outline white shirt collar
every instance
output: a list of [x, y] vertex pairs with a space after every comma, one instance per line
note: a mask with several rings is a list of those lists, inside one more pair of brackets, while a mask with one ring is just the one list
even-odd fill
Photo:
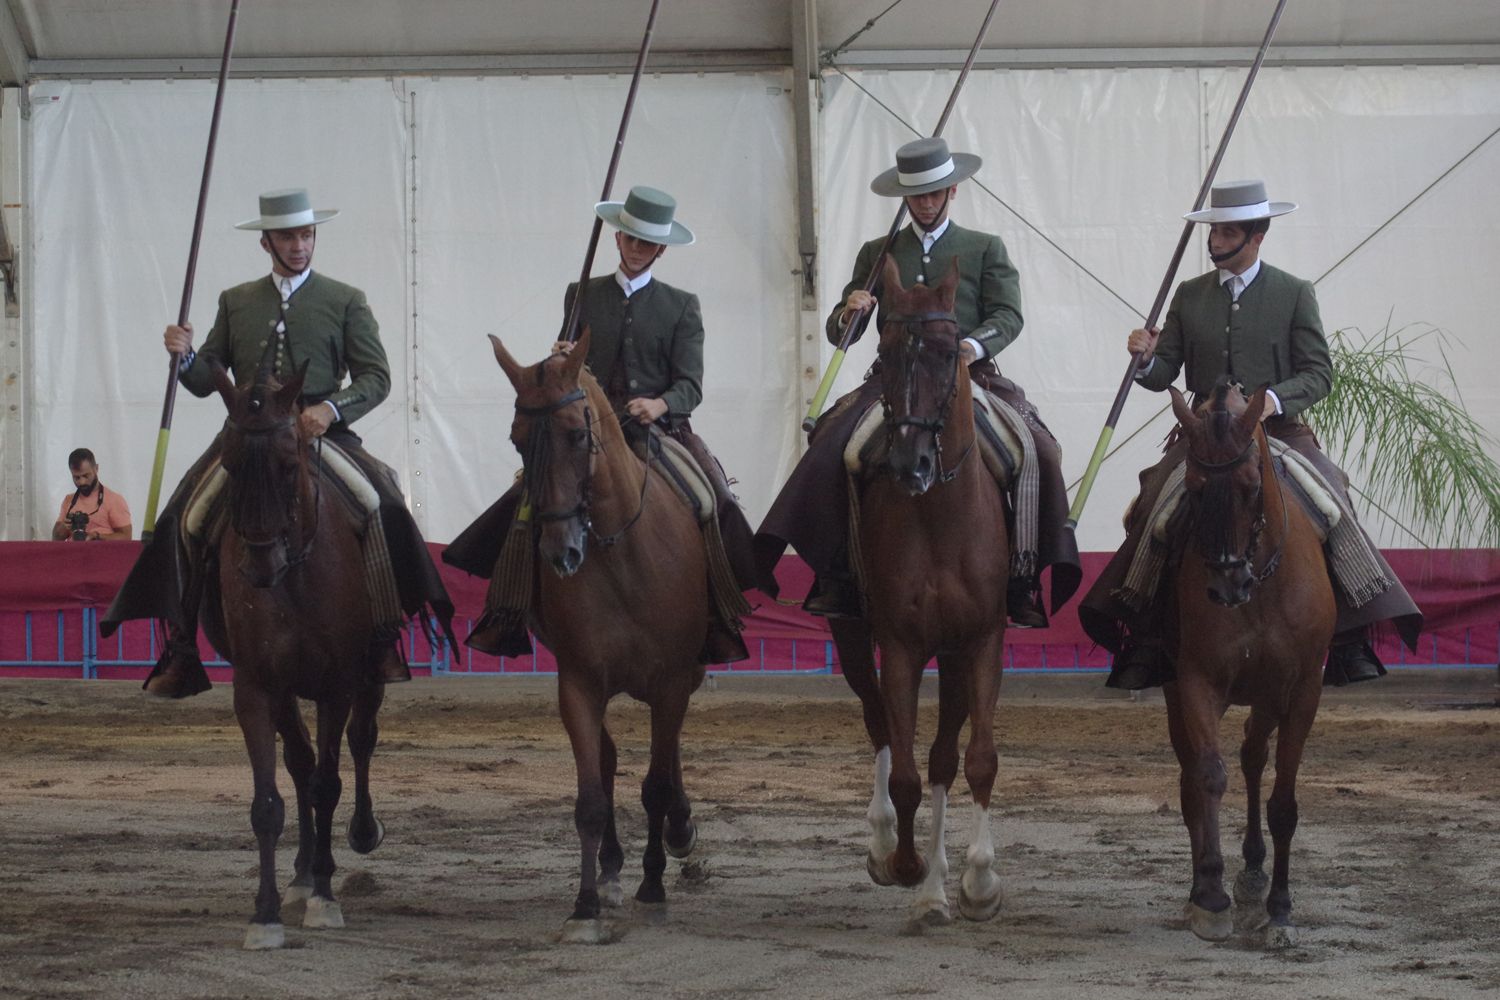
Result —
[[652, 279], [650, 268], [632, 278], [627, 278], [622, 270], [617, 269], [614, 276], [617, 283], [627, 298], [646, 286]]
[[281, 293], [284, 301], [298, 290], [311, 274], [311, 267], [298, 274], [289, 277], [278, 274], [273, 271], [271, 275], [273, 284]]
[[914, 220], [911, 224], [911, 229], [913, 233], [920, 241], [925, 252], [929, 251], [936, 241], [942, 237], [951, 222], [951, 217], [946, 217], [940, 225], [930, 232], [925, 232], [918, 227]]
[[[1262, 263], [1257, 259], [1243, 272], [1237, 275], [1229, 271], [1220, 268], [1218, 278], [1220, 284], [1228, 287], [1233, 300], [1237, 301], [1239, 296], [1257, 277]], [[1237, 288], [1234, 283], [1235, 278], [1240, 279]]]

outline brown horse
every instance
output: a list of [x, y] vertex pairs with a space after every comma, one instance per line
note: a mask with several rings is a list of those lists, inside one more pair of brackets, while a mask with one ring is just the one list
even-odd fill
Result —
[[[284, 822], [284, 805], [276, 786], [276, 735], [282, 736], [284, 760], [296, 790], [299, 843], [287, 899], [307, 899], [304, 928], [343, 927], [342, 912], [330, 888], [335, 866], [331, 849], [332, 819], [341, 794], [338, 757], [346, 726], [356, 779], [355, 810], [348, 827], [348, 844], [360, 854], [374, 850], [385, 834], [372, 809], [368, 786], [370, 760], [377, 740], [376, 716], [385, 692], [370, 661], [370, 616], [360, 539], [340, 500], [319, 485], [319, 443], [308, 441], [299, 430], [300, 396], [305, 370], [278, 386], [264, 363], [252, 385], [240, 390], [217, 365], [213, 380], [230, 413], [221, 439], [230, 523], [217, 549], [217, 600], [206, 600], [205, 633], [233, 665], [234, 710], [247, 746], [255, 781], [250, 821], [259, 845], [260, 887], [244, 946], [248, 949], [277, 948], [284, 943], [274, 853]], [[318, 714], [318, 747], [315, 755], [297, 698], [315, 701]]]
[[665, 852], [681, 859], [692, 853], [698, 838], [681, 778], [680, 735], [690, 696], [706, 676], [702, 659], [709, 624], [707, 555], [694, 514], [676, 496], [662, 472], [633, 453], [599, 384], [583, 367], [590, 342], [587, 329], [571, 351], [524, 368], [491, 336], [496, 358], [518, 395], [511, 439], [521, 453], [539, 560], [531, 631], [556, 655], [560, 712], [572, 746], [579, 785], [574, 822], [583, 847], [580, 886], [572, 916], [564, 925], [563, 940], [592, 943], [610, 940], [614, 931], [600, 919], [600, 904], [620, 905], [623, 856], [613, 814], [617, 751], [605, 722], [607, 703], [623, 692], [651, 707], [651, 758], [640, 792], [649, 825], [642, 880], [634, 898], [644, 904], [664, 904]]
[[[971, 920], [990, 919], [1001, 905], [1001, 886], [995, 873], [989, 806], [998, 764], [992, 723], [1001, 680], [1009, 552], [1003, 492], [977, 455], [970, 379], [952, 306], [959, 276], [956, 261], [941, 284], [903, 289], [895, 265], [887, 259], [883, 281], [883, 326], [879, 343], [888, 471], [862, 487], [858, 533], [868, 605], [867, 619], [830, 621], [845, 677], [861, 699], [866, 727], [876, 752], [875, 786], [868, 816], [872, 831], [868, 869], [877, 884], [921, 885], [912, 913], [915, 926], [950, 920], [946, 891], [945, 822], [948, 794], [958, 770], [958, 735], [966, 719], [972, 728], [963, 768], [975, 802], [974, 825], [960, 892], [960, 911]], [[925, 665], [935, 655], [939, 668], [939, 719], [927, 766], [933, 806], [932, 838], [925, 859], [914, 845], [914, 817], [923, 793], [914, 755], [918, 692]], [[877, 680], [871, 639], [880, 646], [881, 662]]]
[[[1303, 508], [1283, 494], [1260, 422], [1267, 400], [1264, 386], [1249, 399], [1221, 384], [1197, 414], [1173, 388], [1172, 405], [1188, 444], [1186, 486], [1191, 513], [1190, 542], [1176, 574], [1177, 678], [1165, 687], [1170, 737], [1181, 768], [1181, 807], [1192, 845], [1193, 883], [1186, 914], [1191, 930], [1204, 940], [1225, 940], [1233, 931], [1232, 903], [1223, 886], [1224, 861], [1220, 852], [1219, 808], [1227, 777], [1218, 742], [1219, 722], [1230, 704], [1251, 706], [1240, 754], [1248, 801], [1243, 853], [1246, 867], [1236, 882], [1236, 901], [1250, 914], [1265, 895], [1266, 945], [1285, 948], [1295, 940], [1288, 883], [1290, 843], [1297, 824], [1296, 775], [1322, 692], [1321, 667], [1334, 629], [1335, 602], [1321, 543]], [[1266, 852], [1260, 826], [1260, 787], [1271, 735], [1278, 731], [1275, 784], [1266, 811], [1275, 851], [1268, 896], [1263, 864]]]

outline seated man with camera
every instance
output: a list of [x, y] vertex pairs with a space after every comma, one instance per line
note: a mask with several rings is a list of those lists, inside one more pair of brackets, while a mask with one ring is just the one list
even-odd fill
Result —
[[52, 536], [54, 540], [88, 541], [103, 540], [131, 540], [133, 531], [130, 512], [122, 495], [106, 490], [98, 480], [96, 459], [92, 451], [86, 448], [79, 448], [70, 453], [68, 463], [76, 489], [70, 496], [64, 497], [59, 516], [53, 527]]

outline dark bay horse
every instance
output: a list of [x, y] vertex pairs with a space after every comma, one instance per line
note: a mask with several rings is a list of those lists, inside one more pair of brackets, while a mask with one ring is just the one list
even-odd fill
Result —
[[[869, 815], [872, 832], [868, 869], [876, 883], [920, 887], [912, 915], [916, 927], [950, 920], [946, 890], [945, 824], [948, 794], [958, 770], [958, 737], [965, 720], [972, 728], [963, 766], [974, 800], [973, 830], [959, 896], [960, 913], [973, 920], [990, 919], [1001, 905], [1001, 885], [993, 869], [994, 853], [989, 806], [998, 763], [992, 723], [1001, 681], [1009, 555], [1005, 502], [1000, 488], [976, 452], [971, 382], [953, 309], [958, 262], [940, 284], [903, 289], [895, 265], [887, 259], [883, 279], [883, 325], [879, 343], [887, 452], [884, 470], [861, 489], [858, 534], [868, 606], [867, 619], [830, 620], [845, 677], [861, 699], [866, 726], [876, 753], [875, 785]], [[932, 839], [924, 858], [914, 844], [914, 817], [923, 793], [914, 755], [918, 692], [926, 662], [935, 656], [939, 666], [939, 720], [928, 763], [933, 812]], [[880, 646], [881, 662], [877, 680], [872, 641]]]
[[640, 793], [649, 824], [642, 879], [634, 898], [644, 904], [664, 904], [666, 853], [685, 859], [694, 851], [697, 835], [682, 780], [680, 734], [690, 697], [706, 676], [702, 657], [709, 624], [707, 554], [696, 518], [655, 465], [643, 462], [628, 445], [620, 425], [596, 379], [584, 369], [590, 338], [587, 329], [571, 351], [523, 368], [493, 336], [494, 355], [518, 395], [510, 438], [521, 453], [538, 557], [531, 629], [556, 656], [560, 713], [574, 753], [578, 786], [574, 818], [582, 849], [580, 888], [563, 939], [598, 944], [612, 938], [613, 931], [600, 917], [601, 904], [620, 905], [623, 856], [614, 821], [615, 744], [604, 722], [611, 697], [623, 692], [651, 707], [651, 755]]
[[[1231, 936], [1234, 920], [1223, 884], [1224, 861], [1220, 851], [1219, 810], [1227, 776], [1218, 743], [1219, 722], [1230, 704], [1250, 706], [1240, 754], [1248, 801], [1243, 853], [1246, 867], [1236, 882], [1236, 900], [1257, 923], [1266, 919], [1265, 944], [1282, 948], [1295, 942], [1288, 882], [1290, 845], [1297, 823], [1296, 776], [1322, 692], [1321, 668], [1335, 626], [1335, 602], [1321, 542], [1302, 506], [1282, 492], [1260, 421], [1267, 402], [1264, 386], [1247, 401], [1235, 390], [1221, 384], [1196, 414], [1174, 387], [1172, 406], [1189, 446], [1185, 480], [1190, 511], [1189, 542], [1176, 575], [1177, 678], [1165, 687], [1171, 741], [1181, 768], [1181, 808], [1192, 846], [1193, 882], [1186, 915], [1190, 929], [1202, 939], [1219, 941]], [[1260, 787], [1271, 735], [1277, 731], [1275, 784], [1265, 810], [1275, 848], [1268, 895], [1260, 817]], [[1264, 896], [1265, 918], [1254, 913]]]
[[[234, 710], [246, 743], [255, 781], [250, 821], [259, 845], [260, 881], [255, 910], [244, 944], [247, 949], [277, 948], [284, 943], [275, 862], [276, 844], [284, 825], [284, 803], [276, 787], [276, 735], [282, 737], [284, 761], [296, 790], [299, 842], [287, 899], [307, 899], [303, 927], [334, 928], [345, 925], [330, 885], [335, 866], [331, 849], [332, 819], [341, 794], [339, 756], [346, 726], [356, 779], [355, 810], [348, 827], [348, 844], [360, 854], [376, 849], [385, 831], [373, 814], [367, 781], [384, 690], [369, 659], [371, 622], [360, 538], [341, 501], [320, 486], [316, 465], [319, 445], [306, 439], [298, 427], [304, 370], [279, 386], [264, 362], [252, 384], [240, 390], [217, 365], [213, 377], [229, 413], [222, 440], [229, 523], [217, 550], [216, 599], [205, 600], [204, 632], [233, 665]], [[298, 697], [316, 702], [318, 725], [316, 754], [300, 712]]]

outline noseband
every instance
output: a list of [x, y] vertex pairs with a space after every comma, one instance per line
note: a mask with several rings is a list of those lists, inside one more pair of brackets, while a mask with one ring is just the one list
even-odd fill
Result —
[[516, 404], [516, 412], [534, 419], [523, 457], [523, 468], [529, 476], [541, 482], [547, 476], [551, 460], [549, 427], [551, 416], [573, 403], [584, 402], [584, 425], [589, 443], [585, 468], [580, 478], [580, 488], [577, 501], [570, 507], [533, 512], [531, 520], [538, 525], [550, 522], [578, 520], [583, 530], [601, 547], [606, 548], [618, 542], [643, 514], [649, 469], [643, 473], [640, 498], [637, 511], [616, 533], [601, 536], [594, 528], [591, 518], [591, 487], [594, 455], [599, 451], [599, 440], [593, 429], [594, 419], [591, 408], [586, 404], [586, 391], [580, 386], [547, 405], [533, 407]]
[[[1283, 522], [1281, 537], [1276, 548], [1260, 571], [1254, 569], [1253, 562], [1261, 536], [1266, 526], [1264, 507], [1264, 482], [1258, 494], [1256, 516], [1252, 522], [1246, 547], [1242, 555], [1236, 558], [1225, 558], [1223, 549], [1214, 557], [1205, 556], [1205, 564], [1216, 572], [1229, 573], [1248, 565], [1254, 584], [1263, 583], [1275, 574], [1282, 558], [1288, 527], [1288, 516], [1285, 497], [1273, 466], [1271, 476], [1275, 480], [1282, 508]], [[1223, 462], [1213, 463], [1200, 460], [1189, 453], [1190, 460], [1211, 477], [1222, 477], [1228, 475], [1251, 457], [1257, 443], [1253, 436], [1237, 457]], [[1214, 511], [1215, 515], [1228, 516], [1228, 511]], [[1200, 509], [1198, 517], [1203, 517], [1205, 513]]]
[[[888, 446], [899, 428], [908, 426], [933, 433], [938, 466], [938, 482], [947, 483], [956, 476], [974, 446], [973, 439], [950, 471], [943, 472], [941, 436], [958, 389], [958, 365], [949, 364], [949, 381], [943, 391], [942, 400], [936, 417], [922, 417], [911, 415], [916, 403], [916, 366], [924, 345], [921, 329], [926, 323], [945, 322], [957, 326], [957, 315], [951, 310], [936, 310], [920, 313], [894, 314], [886, 318], [885, 325], [901, 325], [906, 332], [901, 346], [906, 415], [893, 416], [889, 401], [881, 396]], [[955, 331], [954, 351], [949, 356], [956, 361], [959, 353], [959, 334]]]

